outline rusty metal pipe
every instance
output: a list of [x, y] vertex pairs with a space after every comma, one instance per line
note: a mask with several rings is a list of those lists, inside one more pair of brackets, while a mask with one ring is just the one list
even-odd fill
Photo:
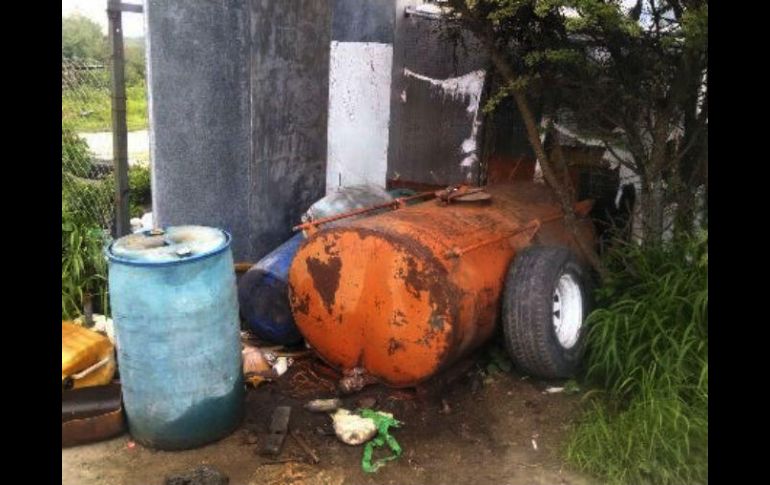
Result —
[[389, 208], [396, 209], [406, 207], [406, 202], [430, 196], [435, 196], [435, 192], [423, 192], [421, 193], [406, 197], [397, 198], [389, 202], [362, 208], [328, 217], [307, 222], [293, 227], [291, 230], [296, 231], [314, 228], [321, 225], [356, 216], [361, 215], [381, 209]]
[[[531, 244], [567, 245], [577, 249], [571, 233], [566, 229], [557, 198], [545, 186], [532, 183], [493, 185], [485, 189], [493, 197], [487, 203], [460, 203], [442, 204], [438, 199], [361, 219], [346, 221], [342, 226], [322, 228], [308, 238], [300, 248], [289, 271], [289, 297], [295, 321], [306, 340], [324, 360], [343, 371], [362, 369], [369, 375], [390, 386], [402, 387], [415, 385], [438, 373], [484, 342], [492, 335], [498, 319], [505, 274], [516, 253]], [[588, 219], [579, 219], [580, 237], [593, 238], [593, 229]], [[461, 248], [462, 257], [446, 257], [456, 248]], [[577, 213], [581, 216], [589, 206], [582, 202]]]

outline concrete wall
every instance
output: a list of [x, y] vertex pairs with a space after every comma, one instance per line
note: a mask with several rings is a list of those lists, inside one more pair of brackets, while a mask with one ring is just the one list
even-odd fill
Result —
[[385, 187], [387, 178], [434, 184], [478, 181], [482, 123], [480, 108], [486, 63], [472, 38], [467, 38], [468, 52], [447, 42], [437, 33], [437, 20], [404, 15], [405, 7], [420, 5], [423, 0], [147, 0], [145, 9], [150, 95], [151, 144], [155, 220], [161, 225], [200, 224], [222, 227], [232, 233], [235, 259], [254, 262], [289, 237], [302, 212], [327, 190], [365, 182]]
[[477, 42], [470, 35], [465, 38], [467, 51], [443, 39], [439, 31], [440, 21], [416, 16], [404, 17], [403, 4], [397, 13], [398, 24], [396, 30], [392, 87], [391, 122], [388, 162], [388, 179], [440, 185], [478, 180], [483, 115], [479, 112], [486, 71], [487, 63]]
[[445, 184], [464, 181], [477, 182], [479, 177], [482, 118], [479, 108], [485, 77], [486, 60], [478, 55], [478, 46], [469, 35], [466, 39], [469, 51], [456, 48], [438, 35], [439, 21], [405, 14], [405, 8], [423, 4], [423, 0], [334, 0], [330, 62], [327, 193], [341, 186], [363, 183], [385, 186], [389, 178], [415, 182]]
[[180, 0], [146, 0], [145, 11], [147, 44], [151, 154], [153, 162], [153, 213], [159, 225], [200, 224], [222, 227], [233, 234], [233, 250], [236, 260], [255, 261], [288, 237], [301, 212], [324, 193], [330, 9], [329, 2], [314, 0], [221, 0], [217, 2]]
[[254, 0], [251, 18], [252, 52], [251, 76], [253, 160], [251, 166], [248, 211], [250, 226], [250, 243], [257, 258], [267, 253], [292, 235], [291, 227], [299, 223], [300, 216], [311, 204], [324, 195], [326, 155], [330, 7], [329, 2], [316, 0]]

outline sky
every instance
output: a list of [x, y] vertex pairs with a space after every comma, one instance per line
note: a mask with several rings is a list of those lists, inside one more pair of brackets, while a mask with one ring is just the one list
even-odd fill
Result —
[[[62, 17], [72, 15], [77, 13], [86, 17], [98, 23], [102, 27], [102, 31], [106, 36], [107, 32], [108, 21], [106, 12], [107, 0], [62, 0]], [[122, 16], [123, 29], [125, 37], [138, 37], [144, 35], [144, 23], [143, 14], [130, 12], [124, 12]], [[145, 0], [123, 0], [123, 3], [128, 3], [143, 4]]]

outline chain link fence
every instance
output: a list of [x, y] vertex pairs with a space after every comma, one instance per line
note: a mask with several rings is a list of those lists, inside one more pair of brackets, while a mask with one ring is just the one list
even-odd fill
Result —
[[62, 159], [61, 163], [62, 187], [62, 319], [70, 320], [83, 314], [89, 323], [91, 313], [109, 314], [106, 261], [103, 254], [103, 247], [115, 233], [115, 193], [116, 183], [110, 160], [99, 160], [94, 157], [88, 143], [81, 134], [96, 131], [109, 131], [111, 111], [110, 67], [94, 61], [62, 58]]
[[81, 223], [91, 227], [100, 228], [109, 234], [113, 232], [115, 184], [111, 160], [94, 158], [87, 142], [79, 133], [94, 131], [109, 131], [111, 114], [110, 83], [109, 67], [95, 61], [62, 58], [62, 201], [63, 211]]

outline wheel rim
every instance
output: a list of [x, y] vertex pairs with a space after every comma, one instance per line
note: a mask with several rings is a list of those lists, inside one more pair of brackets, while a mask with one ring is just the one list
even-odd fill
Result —
[[578, 339], [583, 320], [583, 303], [581, 287], [572, 275], [564, 273], [560, 278], [553, 293], [553, 305], [552, 320], [557, 338], [561, 346], [568, 349], [575, 345]]

